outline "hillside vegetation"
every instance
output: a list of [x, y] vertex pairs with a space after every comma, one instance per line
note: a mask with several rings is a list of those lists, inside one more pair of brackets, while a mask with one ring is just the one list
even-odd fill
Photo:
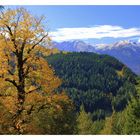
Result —
[[116, 59], [107, 55], [100, 55], [92, 53], [73, 53], [65, 52], [61, 53], [58, 49], [45, 49], [51, 44], [51, 40], [46, 30], [44, 17], [35, 17], [29, 13], [26, 9], [22, 8], [16, 9], [8, 9], [0, 13], [0, 28], [1, 32], [0, 37], [0, 134], [22, 135], [45, 134], [124, 134], [140, 134], [140, 79], [124, 65]]
[[62, 80], [63, 81], [61, 86], [60, 86], [59, 90], [65, 90], [74, 102], [76, 106], [77, 110], [79, 110], [80, 106], [83, 104], [86, 111], [92, 113], [93, 119], [100, 119], [112, 114], [114, 108], [115, 111], [119, 111], [123, 110], [126, 106], [130, 97], [131, 96], [135, 94], [135, 79], [136, 75], [129, 69], [124, 65], [116, 59], [110, 56], [106, 55], [100, 55], [93, 53], [88, 53], [82, 52], [80, 53], [71, 53], [65, 54], [61, 53], [53, 55], [51, 55], [47, 57], [46, 58], [49, 63], [54, 69], [56, 73]]

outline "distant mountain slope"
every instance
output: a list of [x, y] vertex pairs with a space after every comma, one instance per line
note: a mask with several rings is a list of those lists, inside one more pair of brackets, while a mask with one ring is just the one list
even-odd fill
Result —
[[82, 41], [65, 41], [60, 43], [56, 42], [53, 42], [53, 47], [56, 48], [57, 48], [62, 51], [75, 52], [84, 52], [86, 50], [88, 52], [93, 52], [94, 49], [93, 46], [86, 43]]
[[54, 47], [58, 48], [60, 50], [75, 52], [94, 52], [102, 54], [107, 54], [116, 57], [118, 59], [130, 68], [131, 68], [132, 71], [140, 75], [140, 43], [131, 41], [120, 41], [116, 43], [110, 45], [100, 44], [93, 46], [85, 43], [81, 41], [70, 41], [66, 42], [67, 41], [60, 43], [54, 43]]
[[97, 49], [96, 52], [103, 54], [108, 54], [115, 57], [125, 64], [135, 72], [135, 73], [140, 75], [140, 44], [138, 43], [127, 41], [129, 42], [125, 41], [120, 41], [122, 42], [118, 42], [112, 45], [112, 46], [105, 49]]
[[72, 99], [76, 106], [78, 110], [81, 104], [83, 104], [87, 112], [91, 112], [93, 116], [94, 119], [98, 119], [103, 118], [107, 115], [111, 114], [112, 112], [112, 108], [113, 108], [117, 111], [123, 110], [127, 103], [130, 97], [130, 95], [135, 94], [135, 86], [134, 88], [135, 80], [135, 74], [132, 73], [131, 70], [121, 63], [116, 59], [113, 57], [106, 55], [100, 55], [93, 53], [88, 53], [82, 52], [80, 53], [70, 53], [64, 54], [62, 53], [53, 55], [46, 57], [46, 58], [50, 65], [54, 68], [55, 72], [62, 80], [62, 85], [59, 90], [66, 90], [68, 94]]

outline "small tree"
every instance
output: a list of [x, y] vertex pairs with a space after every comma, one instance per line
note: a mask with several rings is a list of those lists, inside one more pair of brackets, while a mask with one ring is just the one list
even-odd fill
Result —
[[[48, 64], [40, 55], [40, 45], [46, 45], [46, 46], [50, 45], [50, 39], [47, 32], [45, 30], [44, 21], [44, 17], [35, 17], [30, 14], [25, 8], [20, 8], [15, 10], [8, 10], [0, 14], [0, 82], [0, 86], [1, 104], [5, 106], [12, 115], [12, 120], [13, 126], [12, 130], [16, 130], [18, 133], [22, 133], [21, 129], [21, 124], [24, 123], [23, 119], [21, 118], [21, 114], [25, 113], [25, 109], [29, 114], [34, 109], [34, 105], [38, 102], [40, 103], [38, 109], [44, 106], [47, 102], [46, 98], [42, 97], [43, 94], [51, 95], [54, 89], [58, 87], [61, 82], [59, 78], [54, 75], [54, 71], [50, 68]], [[27, 107], [24, 107], [27, 103], [26, 99], [29, 97], [37, 102]], [[37, 97], [31, 96], [29, 96], [33, 94]], [[43, 100], [43, 102], [39, 101]]]
[[113, 131], [112, 133], [114, 120], [115, 115], [113, 114], [115, 114], [114, 112], [111, 116], [106, 118], [105, 120], [105, 124], [103, 129], [100, 133], [105, 135], [109, 135], [113, 133]]
[[124, 134], [138, 134], [136, 135], [140, 134], [140, 80], [138, 77], [137, 82], [138, 82], [136, 87], [137, 91], [137, 94], [134, 98], [133, 96], [127, 107], [125, 113], [126, 120], [124, 126]]
[[90, 114], [85, 112], [84, 108], [85, 107], [81, 106], [79, 115], [77, 119], [77, 128], [78, 134], [85, 135], [92, 134], [92, 128], [93, 124]]
[[140, 134], [140, 100], [138, 99], [132, 99], [132, 100], [129, 104], [126, 111], [126, 121], [124, 125], [124, 133], [127, 134], [138, 134], [136, 135]]

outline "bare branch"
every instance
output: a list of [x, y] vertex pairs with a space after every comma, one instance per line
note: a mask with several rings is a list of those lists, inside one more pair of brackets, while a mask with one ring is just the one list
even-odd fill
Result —
[[20, 21], [21, 14], [18, 14], [16, 25], [14, 29], [14, 37], [16, 37], [16, 30], [19, 24], [19, 19]]
[[10, 35], [13, 37], [13, 34], [11, 29], [10, 26], [9, 27], [6, 23], [5, 26], [6, 26], [8, 30]]
[[13, 76], [14, 74], [9, 70], [8, 69], [8, 73]]
[[[19, 48], [18, 47], [16, 43], [15, 38], [10, 27], [10, 25], [9, 27], [6, 23], [5, 25], [7, 28], [12, 39], [11, 40], [13, 43], [15, 47], [15, 49]], [[17, 55], [18, 52], [17, 49], [15, 53]]]
[[44, 39], [45, 38], [48, 36], [48, 33], [42, 37], [38, 42], [33, 45], [31, 49], [29, 49], [27, 53], [29, 54], [38, 44], [39, 46], [39, 42], [40, 44]]

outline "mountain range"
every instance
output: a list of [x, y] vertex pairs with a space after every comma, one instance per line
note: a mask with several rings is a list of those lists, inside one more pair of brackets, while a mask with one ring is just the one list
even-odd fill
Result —
[[140, 43], [139, 41], [129, 40], [125, 40], [121, 41], [111, 44], [99, 44], [93, 45], [83, 42], [84, 41], [74, 40], [76, 41], [71, 41], [57, 42], [53, 42], [53, 48], [57, 48], [62, 51], [77, 52], [92, 52], [100, 54], [107, 54], [116, 58], [120, 61], [124, 63], [127, 66], [134, 72], [139, 75], [140, 75]]

